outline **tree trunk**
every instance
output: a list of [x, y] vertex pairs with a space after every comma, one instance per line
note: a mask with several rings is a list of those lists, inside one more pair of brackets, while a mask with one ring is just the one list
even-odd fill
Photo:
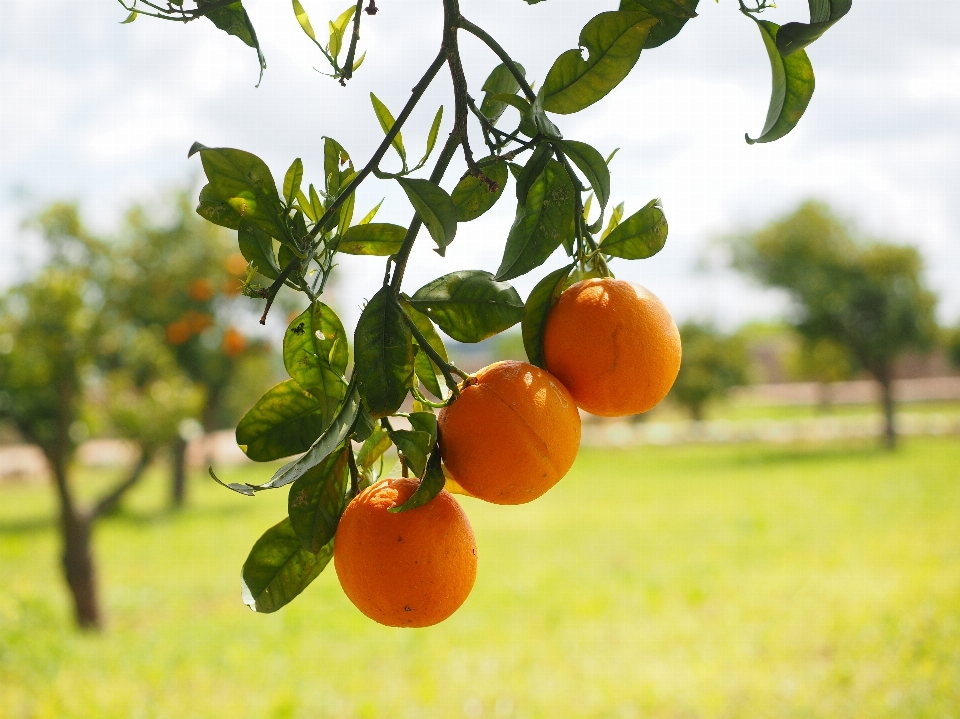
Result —
[[703, 411], [704, 407], [703, 403], [695, 403], [690, 405], [689, 404], [689, 408], [691, 415], [693, 421], [698, 423], [702, 421], [704, 415]]
[[73, 598], [77, 623], [81, 629], [98, 630], [101, 626], [101, 615], [96, 583], [96, 573], [91, 552], [91, 536], [92, 522], [90, 518], [79, 516], [72, 512], [63, 512], [61, 519], [63, 546], [63, 554], [62, 558], [65, 578]]
[[891, 450], [896, 448], [897, 438], [895, 423], [895, 405], [892, 390], [892, 382], [889, 378], [884, 377], [879, 379], [882, 391], [882, 403], [885, 421], [885, 427], [882, 441], [885, 447]]
[[186, 482], [187, 476], [186, 457], [188, 442], [181, 437], [178, 437], [174, 444], [173, 451], [172, 481], [171, 488], [171, 506], [176, 509], [182, 508], [186, 501]]

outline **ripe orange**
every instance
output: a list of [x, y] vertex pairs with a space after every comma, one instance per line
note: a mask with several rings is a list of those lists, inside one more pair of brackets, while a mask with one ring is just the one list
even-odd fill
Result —
[[573, 464], [579, 448], [581, 428], [580, 416], [572, 397], [564, 386], [546, 371], [522, 362], [506, 361], [493, 364], [476, 373], [476, 381], [464, 387], [458, 398], [440, 412], [438, 418], [440, 448], [444, 463], [455, 481], [474, 496], [496, 504], [522, 504], [541, 496], [561, 479]]
[[334, 549], [335, 568], [344, 592], [362, 613], [381, 624], [396, 627], [425, 627], [439, 623], [454, 613], [467, 598], [475, 581], [477, 569], [477, 550], [474, 535], [466, 514], [452, 495], [443, 491], [426, 505], [400, 513], [390, 513], [388, 509], [402, 504], [417, 489], [418, 481], [411, 479], [388, 479], [370, 486], [353, 499], [342, 516], [336, 534]]
[[580, 407], [593, 414], [603, 416], [619, 416], [637, 414], [650, 410], [666, 396], [677, 377], [681, 360], [681, 343], [677, 327], [665, 306], [655, 295], [641, 286], [610, 278], [595, 278], [576, 283], [563, 292], [549, 315], [544, 336], [545, 365], [568, 389]]

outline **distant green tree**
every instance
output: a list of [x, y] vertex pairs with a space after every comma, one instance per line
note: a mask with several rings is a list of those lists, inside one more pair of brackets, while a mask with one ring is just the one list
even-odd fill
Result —
[[710, 400], [724, 397], [730, 388], [747, 383], [749, 361], [745, 344], [739, 336], [724, 335], [711, 325], [694, 322], [687, 322], [679, 327], [683, 351], [683, 357], [679, 373], [670, 394], [673, 399], [687, 409], [695, 421], [703, 420], [705, 406]]
[[826, 205], [808, 200], [791, 214], [757, 231], [733, 239], [734, 265], [766, 285], [787, 290], [796, 308], [793, 324], [807, 341], [831, 340], [847, 348], [857, 364], [870, 373], [881, 386], [885, 422], [884, 442], [891, 448], [897, 444], [892, 389], [894, 361], [906, 350], [929, 348], [936, 335], [934, 312], [937, 297], [924, 286], [921, 255], [912, 247], [855, 239], [850, 228], [837, 218]]
[[[241, 334], [235, 325], [244, 318], [243, 307], [232, 301], [240, 295], [247, 273], [247, 263], [224, 229], [203, 220], [195, 212], [185, 193], [178, 193], [164, 210], [171, 220], [157, 224], [140, 205], [127, 212], [111, 289], [112, 300], [122, 309], [124, 319], [137, 327], [158, 334], [172, 353], [178, 367], [194, 382], [205, 389], [198, 418], [205, 432], [231, 427], [270, 385], [274, 373], [269, 366], [269, 344]], [[172, 505], [180, 506], [185, 502], [187, 436], [178, 436], [174, 443], [171, 490]], [[235, 380], [240, 373], [246, 378], [241, 387]], [[258, 367], [256, 373], [243, 370], [252, 364]]]
[[[168, 442], [179, 421], [197, 411], [200, 391], [176, 372], [170, 354], [149, 335], [123, 324], [108, 292], [113, 265], [111, 248], [84, 230], [74, 206], [54, 205], [38, 220], [50, 252], [49, 263], [36, 277], [12, 288], [0, 297], [0, 336], [7, 338], [0, 358], [0, 420], [11, 422], [25, 439], [40, 446], [51, 468], [59, 500], [64, 576], [73, 597], [77, 622], [84, 628], [97, 628], [102, 621], [91, 542], [92, 525], [116, 506], [123, 495], [138, 482], [158, 449]], [[139, 458], [125, 478], [91, 503], [80, 502], [70, 477], [76, 446], [86, 435], [88, 421], [103, 422], [111, 432], [135, 441], [141, 450]]]
[[830, 338], [821, 338], [813, 340], [803, 338], [796, 350], [789, 358], [791, 373], [794, 379], [817, 382], [821, 385], [820, 407], [822, 411], [829, 411], [832, 405], [832, 384], [850, 379], [855, 371], [855, 361], [847, 347]]
[[960, 368], [960, 321], [956, 327], [945, 332], [944, 343], [950, 363], [956, 368]]

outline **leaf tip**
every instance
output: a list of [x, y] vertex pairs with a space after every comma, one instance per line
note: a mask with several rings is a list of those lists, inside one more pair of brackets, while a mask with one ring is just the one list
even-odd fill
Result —
[[206, 146], [198, 142], [194, 142], [191, 146], [188, 152], [188, 158], [190, 158], [195, 154], [203, 150], [208, 149]]

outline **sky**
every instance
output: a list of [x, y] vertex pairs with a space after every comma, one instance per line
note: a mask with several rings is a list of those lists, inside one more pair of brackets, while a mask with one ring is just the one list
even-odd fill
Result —
[[[940, 295], [939, 316], [944, 323], [960, 319], [960, 27], [960, 2], [929, 0], [921, 12], [904, 13], [900, 0], [856, 0], [850, 14], [808, 50], [818, 85], [805, 117], [789, 136], [772, 144], [747, 146], [743, 134], [759, 135], [769, 102], [770, 67], [756, 26], [738, 12], [736, 0], [701, 1], [698, 17], [664, 47], [645, 51], [630, 76], [605, 99], [575, 116], [553, 117], [566, 138], [589, 142], [605, 154], [620, 147], [612, 166], [614, 202], [625, 201], [628, 215], [659, 196], [671, 227], [666, 249], [648, 261], [614, 263], [617, 276], [644, 284], [664, 300], [678, 321], [697, 317], [730, 329], [748, 320], [782, 317], [788, 305], [781, 293], [759, 288], [727, 269], [717, 239], [742, 228], [758, 227], [812, 196], [827, 201], [866, 235], [918, 246], [926, 262], [928, 283]], [[363, 165], [383, 137], [368, 100], [371, 90], [397, 113], [440, 46], [440, 0], [379, 0], [380, 14], [364, 20], [360, 47], [369, 55], [347, 88], [318, 73], [324, 58], [298, 27], [289, 4], [272, 0], [244, 0], [269, 63], [259, 88], [256, 53], [203, 20], [183, 25], [142, 17], [127, 26], [119, 3], [0, 0], [0, 253], [0, 286], [16, 281], [38, 263], [37, 241], [21, 222], [48, 201], [65, 198], [79, 201], [93, 228], [113, 232], [125, 207], [135, 201], [160, 209], [164, 192], [187, 185], [199, 189], [202, 173], [198, 158], [186, 158], [191, 143], [241, 148], [264, 158], [279, 182], [293, 158], [303, 158], [307, 180], [322, 184], [322, 137], [333, 136]], [[597, 12], [616, 8], [617, 1], [550, 0], [531, 6], [520, 0], [461, 0], [463, 15], [489, 30], [539, 84], [558, 54], [576, 46], [580, 28]], [[410, 293], [431, 279], [457, 269], [497, 269], [514, 211], [511, 186], [495, 208], [478, 220], [461, 225], [445, 259], [434, 254], [428, 233], [421, 233], [403, 286]], [[350, 326], [383, 277], [383, 259], [344, 257], [334, 303]], [[420, 156], [435, 108], [445, 105], [442, 138], [452, 125], [453, 106], [448, 73], [442, 72], [403, 131], [409, 154]], [[358, 214], [386, 198], [377, 220], [407, 225], [412, 210], [393, 182], [369, 181], [358, 191]], [[461, 46], [469, 86], [474, 96], [498, 60], [478, 41], [462, 35]], [[302, 0], [317, 29], [344, 10], [349, 0]], [[807, 19], [805, 0], [781, 0], [765, 17], [778, 23]], [[558, 253], [543, 268], [513, 282], [524, 298], [540, 276], [563, 263]], [[450, 191], [464, 168], [454, 164], [443, 184]], [[387, 155], [382, 168], [395, 169], [397, 158]], [[472, 144], [483, 147], [477, 130]]]

